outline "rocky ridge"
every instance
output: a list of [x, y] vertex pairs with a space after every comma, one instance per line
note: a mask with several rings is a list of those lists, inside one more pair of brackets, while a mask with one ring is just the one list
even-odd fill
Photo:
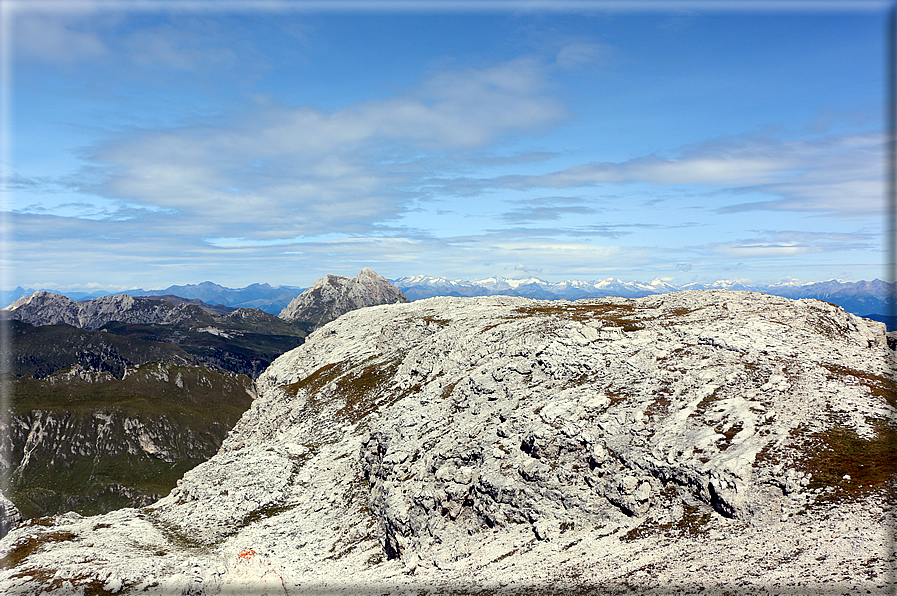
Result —
[[125, 295], [107, 296], [78, 303], [62, 295], [40, 291], [26, 297], [20, 298], [4, 310], [10, 314], [11, 318], [35, 325], [67, 324], [75, 327], [87, 329], [98, 329], [107, 323], [114, 321], [129, 323], [164, 324], [179, 322], [183, 319], [183, 312], [191, 307], [187, 304], [176, 307], [162, 300], [143, 299]]
[[637, 281], [625, 281], [615, 278], [609, 278], [591, 281], [571, 280], [560, 282], [547, 282], [537, 278], [513, 279], [494, 277], [472, 281], [417, 275], [398, 278], [390, 281], [412, 301], [437, 296], [465, 296], [508, 295], [539, 299], [561, 299], [572, 300], [616, 296], [632, 298], [687, 290], [722, 289], [752, 291], [795, 299], [811, 298], [834, 303], [855, 314], [865, 316], [875, 313], [886, 314], [894, 307], [897, 294], [897, 283], [887, 283], [880, 280], [854, 282], [835, 280], [808, 283], [786, 282], [767, 284], [755, 284], [747, 280], [718, 280], [708, 283], [691, 282], [681, 285], [673, 285], [662, 279], [655, 279], [649, 282]]
[[[181, 299], [175, 296], [139, 297], [120, 295], [76, 302], [57, 294], [39, 292], [19, 300], [0, 312], [5, 318], [31, 325], [30, 329], [13, 328], [11, 359], [15, 361], [42, 359], [59, 360], [49, 354], [70, 351], [69, 358], [74, 357], [86, 368], [104, 369], [113, 360], [134, 364], [147, 358], [134, 354], [142, 350], [147, 354], [165, 352], [166, 359], [174, 355], [180, 360], [201, 361], [238, 374], [257, 377], [275, 357], [299, 345], [307, 334], [308, 325], [301, 322], [287, 322], [270, 313], [248, 308], [234, 309]], [[58, 342], [42, 342], [41, 338], [57, 335]], [[130, 353], [130, 358], [121, 359], [121, 352]]]
[[30, 522], [1, 540], [0, 587], [7, 593], [225, 594], [406, 592], [523, 593], [586, 590], [664, 594], [699, 589], [714, 593], [891, 593], [894, 459], [887, 446], [895, 434], [894, 360], [881, 324], [859, 318], [827, 303], [728, 291], [694, 291], [645, 298], [550, 302], [504, 297], [465, 299], [438, 298], [353, 311], [311, 334], [305, 344], [277, 359], [256, 382], [261, 392], [213, 458], [189, 471], [168, 496], [149, 506], [85, 518], [72, 514]]
[[354, 279], [333, 275], [328, 275], [316, 281], [313, 285], [291, 301], [278, 315], [283, 319], [289, 321], [306, 321], [317, 327], [321, 326], [352, 310], [377, 305], [408, 302], [407, 298], [384, 278], [369, 268], [364, 268]]
[[84, 301], [74, 301], [62, 295], [43, 291], [38, 291], [26, 297], [22, 297], [3, 309], [8, 317], [37, 326], [45, 325], [66, 324], [83, 329], [96, 330], [111, 322], [134, 324], [175, 324], [204, 319], [238, 320], [251, 316], [259, 317], [252, 309], [234, 309], [220, 306], [213, 307], [197, 301], [188, 301], [175, 296], [136, 297], [125, 294], [96, 298]]

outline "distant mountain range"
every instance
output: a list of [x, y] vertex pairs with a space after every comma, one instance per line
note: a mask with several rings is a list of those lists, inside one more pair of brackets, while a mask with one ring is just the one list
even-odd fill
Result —
[[[234, 308], [256, 308], [272, 314], [278, 314], [288, 305], [290, 301], [302, 292], [305, 288], [290, 286], [281, 286], [273, 287], [266, 283], [255, 283], [243, 288], [235, 289], [222, 286], [209, 281], [197, 284], [173, 285], [164, 289], [146, 290], [139, 288], [112, 293], [106, 292], [98, 292], [92, 293], [43, 290], [60, 294], [77, 301], [89, 300], [105, 296], [125, 294], [132, 296], [175, 296], [188, 299], [198, 299], [209, 305], [224, 305]], [[19, 286], [13, 290], [0, 294], [3, 304], [7, 305], [20, 298], [33, 294], [37, 289], [27, 289]]]
[[[570, 300], [615, 296], [631, 298], [684, 290], [715, 289], [747, 290], [796, 299], [813, 298], [837, 304], [852, 313], [884, 321], [894, 308], [897, 284], [876, 279], [872, 281], [846, 281], [834, 280], [804, 283], [751, 284], [735, 280], [718, 280], [711, 283], [689, 283], [677, 286], [659, 279], [648, 282], [633, 281], [627, 282], [614, 278], [591, 281], [571, 280], [560, 282], [547, 282], [537, 278], [511, 279], [495, 277], [472, 281], [417, 275], [388, 280], [411, 301], [437, 296], [467, 296], [508, 295], [542, 299], [563, 299]], [[134, 296], [176, 296], [186, 299], [198, 299], [210, 305], [221, 305], [233, 308], [256, 308], [272, 314], [281, 314], [292, 300], [304, 292], [302, 287], [254, 283], [244, 288], [232, 289], [207, 281], [199, 284], [175, 286], [157, 290], [133, 289], [122, 293]], [[2, 293], [3, 303], [8, 304], [21, 297], [31, 295], [35, 290], [18, 287], [11, 292]], [[60, 292], [73, 300], [83, 300], [108, 295], [103, 293]]]
[[248, 409], [256, 392], [253, 381], [277, 357], [302, 344], [309, 331], [355, 308], [408, 300], [371, 269], [363, 269], [355, 279], [329, 275], [295, 298], [292, 310], [284, 304], [282, 316], [255, 308], [211, 305], [196, 296], [236, 303], [272, 291], [265, 305], [275, 309], [283, 296], [294, 297], [294, 288], [286, 293], [258, 283], [238, 291], [207, 283], [191, 286], [172, 286], [154, 296], [112, 295], [77, 301], [63, 295], [40, 291], [21, 297], [1, 312], [10, 341], [0, 346], [0, 378], [11, 397], [7, 414], [0, 422], [0, 464], [0, 480], [9, 502], [0, 495], [0, 536], [19, 520], [74, 510], [82, 514], [95, 514], [121, 507], [143, 507], [170, 491], [184, 472], [213, 455], [241, 415]]
[[591, 281], [546, 282], [537, 278], [513, 279], [494, 277], [476, 281], [451, 280], [420, 275], [403, 277], [389, 281], [413, 301], [435, 296], [467, 296], [508, 295], [539, 299], [561, 299], [572, 300], [613, 296], [633, 298], [684, 290], [723, 289], [752, 291], [794, 299], [811, 298], [833, 303], [852, 313], [884, 321], [894, 306], [897, 284], [880, 280], [851, 282], [836, 280], [806, 283], [748, 284], [735, 280], [721, 280], [704, 284], [694, 282], [676, 286], [659, 279], [646, 283], [637, 281], [627, 282], [614, 278]]
[[[516, 297], [442, 298], [350, 311], [271, 364], [256, 381], [256, 398], [233, 428], [213, 427], [219, 409], [247, 393], [235, 382], [229, 395], [219, 390], [205, 371], [147, 363], [125, 376], [111, 406], [95, 396], [112, 382], [87, 383], [98, 376], [75, 370], [50, 425], [46, 389], [65, 380], [20, 378], [31, 399], [16, 414], [9, 476], [26, 518], [50, 500], [88, 496], [85, 513], [104, 505], [103, 481], [116, 471], [119, 485], [163, 498], [92, 518], [69, 514], [28, 521], [0, 542], [0, 592], [7, 594], [156, 595], [537, 594], [894, 594], [889, 526], [894, 517], [893, 485], [897, 478], [894, 353], [881, 326], [821, 301], [709, 289], [633, 299], [609, 298], [575, 303], [532, 301]], [[155, 379], [171, 400], [149, 400], [143, 418], [130, 412], [131, 392]], [[227, 434], [213, 457], [185, 472], [214, 440]], [[178, 420], [180, 402], [193, 408]], [[341, 285], [327, 282], [322, 295]]]

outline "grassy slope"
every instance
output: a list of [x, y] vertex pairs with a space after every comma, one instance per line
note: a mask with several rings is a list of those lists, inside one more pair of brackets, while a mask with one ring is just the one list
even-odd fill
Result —
[[[195, 366], [156, 362], [130, 369], [126, 378], [90, 382], [77, 378], [61, 383], [59, 374], [43, 379], [5, 375], [14, 396], [11, 405], [13, 462], [21, 462], [28, 433], [39, 426], [45, 429], [43, 438], [32, 452], [26, 468], [5, 470], [2, 478], [10, 482], [9, 496], [27, 518], [72, 510], [86, 515], [146, 502], [169, 491], [184, 472], [212, 456], [235, 423], [251, 403], [251, 381], [248, 377]], [[153, 436], [153, 444], [166, 452], [165, 459], [143, 450], [139, 438], [141, 428]]]

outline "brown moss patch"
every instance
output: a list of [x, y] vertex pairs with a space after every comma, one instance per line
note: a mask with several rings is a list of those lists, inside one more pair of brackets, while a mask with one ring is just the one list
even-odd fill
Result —
[[345, 399], [345, 405], [337, 411], [337, 417], [350, 422], [358, 422], [381, 406], [388, 405], [419, 389], [419, 385], [411, 388], [406, 392], [394, 392], [388, 401], [380, 404], [376, 398], [376, 394], [385, 392], [390, 381], [395, 375], [402, 361], [401, 357], [385, 362], [378, 362], [367, 365], [357, 374], [348, 374], [335, 381], [337, 394]]
[[740, 421], [730, 425], [727, 429], [723, 426], [717, 426], [714, 430], [720, 434], [722, 434], [725, 439], [725, 443], [719, 447], [722, 452], [730, 446], [733, 439], [743, 428], [743, 423]]
[[669, 411], [671, 401], [668, 396], [669, 391], [661, 391], [645, 409], [644, 414], [649, 417], [665, 416]]
[[701, 416], [716, 402], [723, 398], [722, 391], [723, 387], [716, 387], [712, 393], [704, 397], [696, 406], [694, 412], [692, 412], [691, 416]]
[[570, 304], [544, 305], [520, 307], [515, 310], [524, 316], [541, 316], [581, 322], [600, 320], [621, 328], [627, 332], [637, 331], [644, 328], [644, 324], [641, 320], [632, 317], [636, 314], [636, 309], [630, 304], [584, 304], [574, 303]]
[[430, 325], [435, 325], [439, 327], [445, 327], [451, 324], [450, 320], [438, 318], [432, 316], [428, 316], [418, 319]]
[[13, 547], [0, 561], [0, 569], [9, 569], [17, 566], [40, 548], [45, 545], [75, 540], [78, 536], [72, 532], [64, 531], [55, 531], [38, 535], [33, 537], [29, 536], [23, 540], [17, 541]]
[[825, 431], [809, 434], [803, 442], [809, 452], [796, 466], [799, 470], [813, 474], [807, 489], [834, 487], [835, 492], [821, 492], [818, 502], [856, 500], [875, 490], [886, 488], [897, 475], [897, 450], [893, 449], [897, 442], [897, 429], [883, 420], [875, 420], [876, 435], [870, 439], [859, 437], [854, 429], [841, 426], [836, 426]]
[[833, 375], [828, 378], [836, 378], [853, 377], [858, 383], [867, 387], [873, 395], [880, 398], [893, 407], [897, 408], [897, 384], [893, 379], [879, 375], [839, 365], [829, 364], [821, 365], [828, 370]]
[[517, 552], [517, 549], [515, 548], [501, 555], [500, 555], [491, 561], [492, 564], [497, 563], [506, 558], [510, 556], [511, 556]]
[[683, 503], [683, 515], [676, 522], [669, 522], [659, 523], [652, 518], [648, 518], [645, 522], [633, 528], [621, 537], [621, 541], [628, 542], [659, 534], [668, 537], [696, 536], [704, 534], [709, 531], [709, 523], [712, 517], [712, 513], [705, 511], [699, 506]]
[[311, 393], [318, 391], [338, 377], [343, 371], [346, 363], [340, 362], [326, 365], [321, 367], [300, 381], [281, 386], [281, 388], [289, 395], [296, 397], [300, 390], [305, 390]]
[[449, 384], [444, 387], [441, 393], [441, 399], [448, 399], [451, 395], [457, 385], [462, 379], [459, 379]]

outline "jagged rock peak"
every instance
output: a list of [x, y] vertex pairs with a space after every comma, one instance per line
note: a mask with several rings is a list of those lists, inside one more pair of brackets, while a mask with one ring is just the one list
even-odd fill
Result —
[[125, 294], [106, 296], [83, 301], [74, 301], [65, 296], [44, 291], [38, 291], [27, 297], [20, 298], [3, 310], [7, 317], [38, 326], [45, 325], [66, 324], [85, 329], [97, 329], [112, 321], [139, 324], [171, 324], [193, 319], [198, 311], [208, 312], [212, 308], [199, 301], [184, 301], [180, 298], [163, 296], [155, 297], [135, 297]]
[[318, 280], [309, 288], [290, 302], [279, 315], [284, 320], [309, 322], [319, 327], [350, 311], [365, 307], [397, 303], [407, 303], [408, 300], [403, 293], [370, 268], [363, 268], [354, 279], [330, 274]]
[[79, 327], [80, 314], [81, 310], [78, 303], [65, 296], [45, 291], [38, 291], [28, 296], [20, 298], [4, 309], [10, 317], [33, 325], [56, 324], [63, 323]]
[[0, 544], [9, 566], [0, 570], [0, 592], [25, 595], [92, 584], [125, 594], [400, 593], [715, 593], [759, 594], [890, 593], [893, 462], [887, 447], [895, 436], [894, 354], [887, 344], [884, 325], [854, 316], [828, 303], [725, 290], [705, 290], [630, 300], [536, 301], [515, 297], [441, 298], [355, 310], [313, 332], [302, 346], [278, 358], [258, 380], [259, 395], [212, 459], [186, 473], [176, 489], [153, 505], [89, 518], [67, 515], [16, 528]]

